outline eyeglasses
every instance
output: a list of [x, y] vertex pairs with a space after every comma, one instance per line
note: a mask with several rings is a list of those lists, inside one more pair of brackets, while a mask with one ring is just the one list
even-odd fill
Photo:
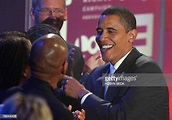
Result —
[[60, 15], [64, 13], [66, 11], [62, 9], [56, 8], [52, 10], [48, 8], [43, 8], [41, 9], [37, 10], [39, 9], [35, 9], [42, 15], [52, 15], [54, 13], [56, 15]]

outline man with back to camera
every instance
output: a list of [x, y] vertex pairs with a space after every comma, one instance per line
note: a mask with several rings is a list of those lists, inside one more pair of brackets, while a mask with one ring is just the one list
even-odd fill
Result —
[[[61, 30], [62, 26], [64, 21], [67, 20], [67, 11], [66, 4], [65, 0], [32, 0], [32, 5], [31, 14], [32, 18], [34, 21], [35, 25], [42, 23], [47, 24], [49, 24], [53, 26], [59, 31]], [[68, 75], [71, 75], [70, 68], [71, 67], [73, 67], [73, 76], [77, 79], [79, 80], [81, 77], [83, 72], [84, 66], [84, 60], [82, 54], [82, 53], [79, 47], [75, 46], [72, 44], [68, 42], [66, 42], [67, 45], [69, 50], [71, 50], [73, 47], [75, 50], [74, 57], [74, 61], [73, 65], [69, 66], [67, 71]]]
[[[27, 32], [28, 35], [32, 44], [33, 43], [37, 40], [35, 39], [39, 39], [38, 38], [44, 35], [46, 35], [50, 33], [58, 34], [59, 36], [59, 31], [58, 31], [53, 27], [51, 25], [45, 24], [38, 24], [36, 25], [31, 27]], [[61, 82], [59, 82], [56, 89], [56, 95], [59, 99], [61, 101], [67, 106], [72, 105], [72, 110], [80, 110], [81, 108], [80, 102], [76, 99], [66, 96], [62, 90], [61, 89]], [[69, 51], [68, 53], [68, 62], [69, 60]]]
[[[160, 68], [156, 62], [152, 59], [140, 53], [137, 49], [133, 47], [133, 43], [137, 36], [136, 21], [134, 14], [127, 9], [122, 7], [111, 7], [103, 11], [99, 18], [98, 23], [96, 30], [97, 32], [96, 41], [101, 51], [102, 56], [103, 60], [107, 62], [104, 66], [100, 66], [92, 71], [84, 82], [84, 86], [72, 77], [66, 77], [66, 82], [64, 86], [66, 94], [72, 97], [80, 99], [82, 106], [86, 112], [86, 119], [89, 120], [169, 120], [169, 100], [168, 89], [162, 72]], [[136, 81], [123, 86], [109, 86], [103, 85], [105, 81], [106, 74], [111, 74], [109, 73], [114, 73], [114, 75], [119, 75], [124, 76], [128, 74], [132, 76], [137, 75]]]
[[[37, 39], [33, 45], [31, 49], [31, 50], [29, 58], [29, 65], [31, 69], [31, 76], [29, 80], [22, 85], [20, 90], [25, 94], [31, 95], [35, 95], [45, 99], [53, 115], [53, 119], [56, 120], [74, 120], [73, 114], [68, 109], [59, 99], [55, 94], [55, 88], [57, 87], [57, 83], [61, 81], [66, 73], [68, 62], [67, 64], [68, 55], [67, 53], [68, 49], [64, 41], [59, 35], [55, 34], [47, 34]], [[84, 120], [85, 118], [85, 111], [81, 109], [81, 113], [80, 111], [76, 111], [75, 113], [77, 116], [79, 120]]]

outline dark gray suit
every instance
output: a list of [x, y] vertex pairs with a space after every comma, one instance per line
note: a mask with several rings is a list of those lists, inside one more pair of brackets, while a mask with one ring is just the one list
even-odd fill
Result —
[[[92, 95], [88, 96], [82, 106], [86, 111], [86, 118], [90, 120], [169, 120], [169, 109], [168, 94], [168, 90], [161, 70], [155, 62], [151, 59], [140, 53], [134, 48], [133, 49], [119, 67], [114, 74], [120, 73], [124, 74], [129, 73], [135, 73], [133, 74], [142, 73], [150, 73], [150, 75], [155, 75], [153, 74], [158, 73], [159, 77], [138, 77], [137, 79], [136, 86], [127, 86], [109, 87], [106, 96], [106, 101], [103, 96], [104, 91], [104, 87], [102, 86], [102, 82], [104, 78], [102, 75], [109, 72], [109, 63], [106, 64], [95, 69], [87, 78], [84, 82], [85, 87], [93, 93]], [[156, 86], [149, 86], [149, 84], [154, 85]]]

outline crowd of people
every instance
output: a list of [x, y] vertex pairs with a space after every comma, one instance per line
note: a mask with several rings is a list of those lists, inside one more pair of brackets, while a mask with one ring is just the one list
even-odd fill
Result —
[[[35, 24], [27, 31], [6, 31], [0, 34], [0, 116], [3, 120], [3, 115], [16, 115], [16, 119], [21, 120], [169, 120], [169, 94], [165, 79], [162, 71], [158, 65], [154, 60], [139, 52], [133, 45], [138, 33], [136, 23], [136, 19], [133, 13], [126, 8], [118, 6], [113, 6], [104, 10], [99, 17], [96, 32], [97, 32], [95, 40], [100, 49], [100, 53], [92, 56], [89, 60], [85, 63], [80, 48], [68, 42], [59, 34], [64, 21], [67, 20], [67, 9], [65, 0], [32, 0], [31, 16]], [[117, 84], [118, 80], [114, 81], [109, 81], [113, 78], [130, 77], [136, 75], [134, 82], [121, 86]], [[102, 58], [95, 64], [94, 58], [101, 53]]]

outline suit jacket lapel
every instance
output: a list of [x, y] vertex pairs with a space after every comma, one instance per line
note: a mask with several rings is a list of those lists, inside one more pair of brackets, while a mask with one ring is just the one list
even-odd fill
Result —
[[104, 77], [107, 76], [105, 75], [109, 73], [109, 65], [110, 65], [108, 62], [107, 65], [104, 67], [103, 72], [102, 70], [100, 74], [102, 74], [100, 76], [102, 77], [100, 77], [96, 80], [96, 84], [94, 85], [97, 85], [93, 88], [95, 88], [94, 93], [96, 95], [103, 99], [104, 97], [104, 87], [103, 83], [104, 81]]
[[[138, 52], [136, 48], [133, 48], [132, 50], [126, 58], [115, 72], [116, 73], [121, 74], [128, 73], [132, 72], [132, 67], [134, 66], [135, 62], [137, 59], [137, 58], [141, 56], [142, 54]], [[128, 88], [129, 87], [122, 86], [124, 87], [116, 86], [109, 86], [109, 87], [106, 94], [106, 100], [108, 100], [110, 102], [114, 101], [114, 99], [118, 99], [118, 98], [114, 96], [122, 96]]]
[[104, 77], [102, 76], [103, 77], [99, 77], [96, 82], [97, 87], [95, 87], [95, 92], [94, 93], [98, 96], [103, 99], [104, 97], [104, 90], [103, 81]]
[[132, 71], [131, 70], [135, 63], [138, 57], [139, 58], [142, 54], [135, 48], [132, 49], [132, 50], [126, 58], [125, 60], [124, 58], [124, 60], [117, 70], [116, 71], [115, 73], [131, 73]]

